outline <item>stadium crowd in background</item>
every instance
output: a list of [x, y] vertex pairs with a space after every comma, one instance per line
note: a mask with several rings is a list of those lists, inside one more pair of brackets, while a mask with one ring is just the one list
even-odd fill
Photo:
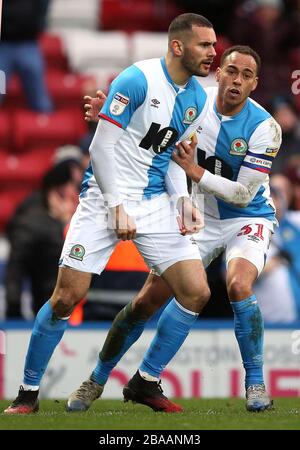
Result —
[[19, 205], [7, 227], [7, 235], [10, 245], [10, 250], [5, 273], [5, 294], [7, 309], [6, 314], [8, 318], [14, 319], [22, 317], [22, 293], [26, 285], [32, 297], [32, 311], [35, 316], [44, 303], [42, 299], [51, 295], [58, 271], [57, 263], [62, 249], [65, 235], [64, 229], [69, 222], [78, 204], [78, 196], [83, 172], [82, 163], [82, 155], [79, 148], [70, 146], [58, 149], [54, 165], [44, 176], [41, 189], [33, 193]]

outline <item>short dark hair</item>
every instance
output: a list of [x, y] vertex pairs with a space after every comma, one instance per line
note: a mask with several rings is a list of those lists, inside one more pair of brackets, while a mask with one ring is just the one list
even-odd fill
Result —
[[74, 161], [63, 161], [52, 167], [47, 171], [43, 178], [42, 183], [42, 192], [48, 193], [51, 189], [61, 187], [72, 181], [73, 177], [72, 176], [72, 169], [77, 163]]
[[227, 57], [234, 52], [236, 52], [242, 54], [249, 55], [253, 57], [256, 63], [257, 69], [257, 74], [259, 74], [261, 67], [261, 59], [257, 52], [252, 49], [251, 47], [244, 45], [236, 45], [228, 48], [224, 51], [221, 57], [220, 61], [220, 65], [221, 67], [224, 63]]
[[185, 32], [191, 31], [193, 25], [200, 27], [213, 28], [212, 23], [207, 19], [204, 16], [192, 13], [185, 13], [176, 17], [171, 23], [168, 30], [169, 39], [173, 39], [174, 37], [179, 35]]

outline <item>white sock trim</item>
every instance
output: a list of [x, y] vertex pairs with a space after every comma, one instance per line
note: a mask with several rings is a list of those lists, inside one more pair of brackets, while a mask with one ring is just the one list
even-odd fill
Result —
[[184, 307], [174, 298], [174, 301], [179, 308], [185, 312], [191, 315], [198, 316], [199, 316], [199, 313], [197, 313], [187, 309]]
[[139, 373], [142, 378], [147, 381], [158, 382], [159, 380], [160, 379], [151, 375], [146, 372], [139, 370]]
[[33, 385], [22, 384], [23, 389], [26, 391], [35, 391], [39, 390], [39, 385], [35, 386], [37, 385], [31, 386]]

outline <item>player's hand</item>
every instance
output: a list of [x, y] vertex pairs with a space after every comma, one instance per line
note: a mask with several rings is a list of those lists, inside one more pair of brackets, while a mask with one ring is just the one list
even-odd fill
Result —
[[126, 212], [122, 204], [115, 207], [110, 208], [110, 212], [113, 222], [113, 228], [116, 233], [118, 238], [124, 241], [134, 239], [136, 236], [136, 225], [134, 219], [129, 216]]
[[78, 202], [78, 191], [72, 183], [69, 183], [60, 190], [54, 189], [49, 192], [47, 197], [48, 209], [50, 216], [60, 221], [65, 224], [69, 223], [76, 209]]
[[106, 97], [104, 93], [100, 90], [98, 90], [96, 94], [96, 97], [85, 96], [84, 98], [85, 102], [84, 106], [85, 112], [85, 120], [89, 122], [98, 122], [99, 120], [98, 114], [102, 107], [106, 99]]
[[198, 209], [193, 205], [191, 200], [187, 197], [183, 197], [178, 200], [177, 207], [179, 211], [180, 215], [178, 218], [178, 223], [180, 231], [182, 235], [197, 233], [199, 231], [204, 227], [204, 223], [202, 215]]
[[[172, 159], [185, 170], [186, 173], [191, 179], [196, 181], [196, 178], [199, 182], [199, 175], [203, 175], [199, 171], [204, 173], [204, 169], [197, 165], [195, 161], [195, 156], [197, 145], [197, 138], [195, 133], [190, 142], [186, 141], [181, 142], [176, 145], [177, 151], [172, 153]], [[197, 174], [194, 173], [196, 169]]]

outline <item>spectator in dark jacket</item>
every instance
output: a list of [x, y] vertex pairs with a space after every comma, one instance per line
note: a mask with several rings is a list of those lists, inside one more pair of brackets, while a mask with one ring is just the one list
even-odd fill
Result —
[[78, 183], [73, 177], [73, 163], [65, 162], [59, 164], [50, 170], [44, 178], [42, 189], [29, 197], [19, 206], [8, 226], [7, 233], [11, 248], [6, 270], [5, 285], [7, 312], [7, 318], [14, 318], [21, 317], [21, 297], [24, 281], [29, 281], [32, 295], [32, 309], [35, 314], [41, 307], [41, 299], [49, 297], [53, 289], [58, 271], [58, 262], [64, 239], [64, 229], [74, 212], [78, 202]]

